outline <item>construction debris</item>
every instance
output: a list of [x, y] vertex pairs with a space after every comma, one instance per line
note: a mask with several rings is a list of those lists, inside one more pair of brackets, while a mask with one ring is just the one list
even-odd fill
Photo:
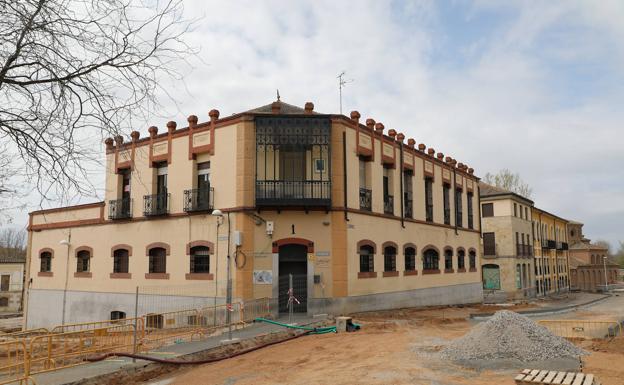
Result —
[[462, 362], [468, 362], [472, 360], [516, 360], [522, 362], [535, 362], [563, 358], [577, 358], [588, 353], [564, 339], [553, 334], [547, 329], [524, 316], [514, 312], [504, 310], [498, 312], [487, 321], [476, 326], [464, 336], [454, 341], [441, 351], [441, 356], [446, 359]]

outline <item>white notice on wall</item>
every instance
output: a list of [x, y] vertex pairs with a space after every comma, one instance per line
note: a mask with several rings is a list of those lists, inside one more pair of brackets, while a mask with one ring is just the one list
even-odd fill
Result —
[[253, 280], [254, 284], [272, 284], [272, 271], [270, 270], [254, 270], [253, 275]]

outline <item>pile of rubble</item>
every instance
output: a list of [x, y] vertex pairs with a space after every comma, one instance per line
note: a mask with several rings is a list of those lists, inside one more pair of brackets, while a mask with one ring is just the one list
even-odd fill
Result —
[[468, 362], [474, 360], [515, 360], [523, 362], [533, 362], [564, 358], [577, 358], [588, 353], [564, 339], [553, 334], [547, 329], [528, 318], [512, 311], [499, 311], [487, 321], [476, 326], [464, 336], [452, 342], [441, 351], [442, 358], [460, 362]]

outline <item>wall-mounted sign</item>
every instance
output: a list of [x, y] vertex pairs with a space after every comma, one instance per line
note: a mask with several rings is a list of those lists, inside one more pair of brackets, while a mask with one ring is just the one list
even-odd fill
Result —
[[272, 276], [272, 271], [270, 270], [254, 270], [253, 275], [253, 280], [254, 284], [271, 284], [273, 283]]
[[323, 257], [330, 256], [330, 252], [328, 251], [317, 251], [316, 254], [317, 257]]

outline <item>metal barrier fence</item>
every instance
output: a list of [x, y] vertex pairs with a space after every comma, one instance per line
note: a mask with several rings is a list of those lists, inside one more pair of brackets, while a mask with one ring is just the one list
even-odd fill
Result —
[[[85, 363], [85, 358], [94, 354], [115, 351], [132, 352], [134, 348], [134, 339], [135, 323], [130, 324], [59, 333], [33, 337], [29, 343], [28, 367], [30, 374], [40, 373], [78, 365]], [[137, 327], [142, 327], [142, 320], [138, 320]]]
[[549, 329], [552, 333], [565, 338], [575, 338], [590, 339], [611, 337], [622, 334], [622, 326], [620, 322], [616, 320], [604, 320], [600, 321], [594, 320], [541, 320], [537, 323]]
[[26, 342], [19, 340], [9, 341], [0, 343], [0, 384], [5, 384], [18, 383], [21, 385], [26, 385], [30, 383], [35, 384], [34, 380], [29, 376], [29, 361], [27, 358], [27, 351]]
[[257, 317], [269, 317], [274, 309], [273, 301], [267, 297], [243, 303], [202, 307], [191, 309], [147, 314], [142, 317], [58, 325], [50, 330], [42, 328], [0, 335], [0, 385], [15, 383], [22, 385], [34, 384], [31, 374], [41, 373], [83, 364], [88, 356], [112, 351], [131, 352], [145, 352], [171, 344], [201, 339], [225, 330], [229, 326], [226, 320], [229, 311], [232, 326], [236, 328], [243, 326]]

